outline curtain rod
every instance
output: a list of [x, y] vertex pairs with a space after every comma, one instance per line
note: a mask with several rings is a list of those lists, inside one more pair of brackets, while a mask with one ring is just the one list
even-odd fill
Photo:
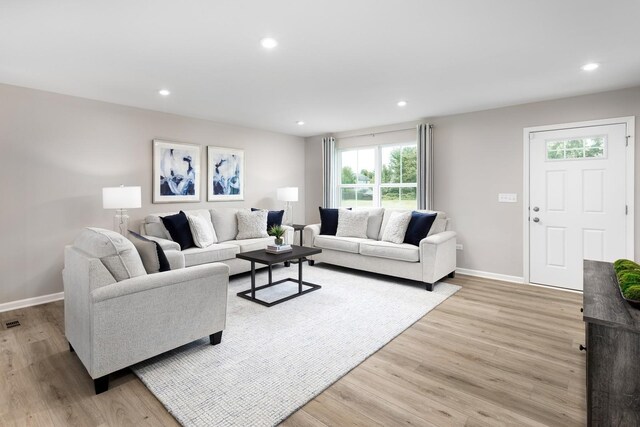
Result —
[[[347, 139], [366, 136], [373, 136], [390, 133], [399, 132], [410, 130], [416, 130], [417, 126], [416, 124], [416, 126], [409, 128], [407, 128], [392, 130], [376, 132], [367, 133], [354, 135], [344, 136], [346, 137], [339, 137], [335, 136], [333, 137], [337, 140]], [[429, 124], [429, 128], [432, 128], [433, 125]]]
[[351, 135], [343, 137], [335, 137], [336, 140], [339, 140], [352, 138], [366, 136], [371, 136], [375, 137], [376, 135], [380, 135], [382, 134], [398, 132], [410, 130], [415, 130], [416, 128], [417, 127], [412, 127], [410, 128], [405, 128], [401, 129], [384, 131], [367, 133], [354, 135]]

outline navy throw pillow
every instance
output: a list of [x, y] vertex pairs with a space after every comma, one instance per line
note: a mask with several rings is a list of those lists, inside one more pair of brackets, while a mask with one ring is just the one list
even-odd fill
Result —
[[413, 244], [411, 245], [419, 246], [420, 241], [426, 237], [435, 220], [437, 213], [424, 213], [413, 211], [410, 222], [407, 228], [405, 235], [404, 243]]
[[[279, 210], [281, 211], [268, 211], [267, 222], [267, 232], [272, 227], [278, 225], [276, 226], [281, 226], [282, 224], [283, 219], [285, 211], [283, 210]], [[251, 208], [251, 211], [258, 211], [263, 209], [254, 208]]]
[[195, 246], [186, 214], [182, 210], [178, 214], [162, 217], [161, 220], [168, 231], [173, 241], [179, 244], [182, 250]]
[[[334, 208], [325, 208], [319, 207], [321, 223], [320, 235], [336, 235], [338, 223], [338, 209]], [[351, 207], [346, 209], [351, 210]]]

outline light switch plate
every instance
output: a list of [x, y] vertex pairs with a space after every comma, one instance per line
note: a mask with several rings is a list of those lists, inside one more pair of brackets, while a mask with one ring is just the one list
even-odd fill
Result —
[[499, 193], [498, 196], [498, 201], [504, 203], [516, 203], [517, 201], [517, 193]]

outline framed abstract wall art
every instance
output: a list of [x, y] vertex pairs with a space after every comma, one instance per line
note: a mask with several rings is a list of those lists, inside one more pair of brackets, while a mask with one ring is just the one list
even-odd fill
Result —
[[201, 145], [158, 140], [156, 138], [153, 142], [153, 203], [200, 202]]
[[221, 201], [244, 200], [244, 150], [209, 146], [208, 149], [208, 201]]

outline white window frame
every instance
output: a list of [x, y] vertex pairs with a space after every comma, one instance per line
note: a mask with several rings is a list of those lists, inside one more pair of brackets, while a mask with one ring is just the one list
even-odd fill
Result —
[[[417, 196], [418, 188], [418, 176], [416, 176], [416, 183], [381, 183], [382, 161], [382, 152], [383, 148], [392, 147], [406, 147], [413, 146], [417, 148], [417, 142], [407, 142], [393, 143], [374, 145], [365, 145], [361, 146], [340, 148], [336, 150], [336, 160], [334, 164], [337, 166], [337, 174], [336, 172], [337, 183], [336, 187], [337, 191], [336, 200], [341, 207], [342, 197], [342, 188], [352, 188], [356, 190], [356, 195], [358, 189], [369, 188], [373, 187], [373, 207], [382, 207], [381, 188], [415, 188]], [[365, 150], [375, 148], [375, 184], [341, 184], [342, 162], [342, 152]], [[413, 209], [417, 209], [417, 197], [416, 198], [416, 205]], [[360, 171], [355, 171], [357, 175]]]

